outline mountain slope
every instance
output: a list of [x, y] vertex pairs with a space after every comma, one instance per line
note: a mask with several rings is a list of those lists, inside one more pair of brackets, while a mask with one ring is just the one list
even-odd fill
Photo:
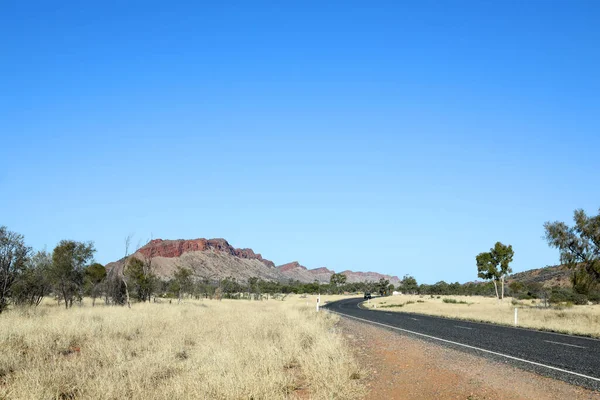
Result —
[[[153, 240], [135, 252], [132, 256], [144, 260], [152, 260], [152, 266], [157, 276], [164, 279], [170, 279], [179, 266], [192, 269], [197, 277], [212, 279], [231, 277], [243, 281], [254, 276], [267, 280], [286, 282], [291, 279], [306, 283], [317, 281], [328, 284], [333, 271], [323, 267], [310, 270], [298, 263], [294, 262], [275, 267], [274, 263], [248, 248], [234, 248], [224, 239], [200, 239], [189, 240], [167, 240], [157, 239]], [[394, 276], [383, 275], [373, 272], [360, 272], [344, 271], [348, 282], [357, 282], [367, 280], [377, 281], [382, 277], [389, 279], [391, 283], [397, 284], [400, 280]], [[111, 271], [111, 275], [123, 273], [124, 259], [107, 264], [106, 268]]]

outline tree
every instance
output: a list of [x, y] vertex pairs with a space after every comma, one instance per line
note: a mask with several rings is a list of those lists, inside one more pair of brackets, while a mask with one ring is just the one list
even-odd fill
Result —
[[42, 250], [33, 255], [27, 262], [24, 270], [14, 284], [12, 292], [13, 301], [17, 304], [35, 306], [39, 305], [44, 297], [51, 291], [50, 273], [52, 265], [52, 256], [44, 250]]
[[157, 250], [153, 244], [153, 240], [151, 235], [151, 237], [143, 248], [138, 251], [141, 255], [142, 267], [141, 272], [143, 281], [146, 283], [147, 294], [146, 292], [144, 298], [149, 302], [151, 301], [151, 297], [155, 289], [156, 277], [154, 273], [153, 259]]
[[0, 226], [0, 314], [8, 305], [8, 301], [11, 293], [11, 289], [16, 280], [25, 268], [31, 249], [25, 245], [23, 235], [10, 231], [4, 226]]
[[139, 301], [144, 302], [150, 299], [151, 295], [154, 291], [157, 281], [155, 274], [148, 274], [145, 268], [145, 262], [135, 257], [129, 257], [126, 265], [124, 274], [127, 278], [128, 283], [127, 286], [132, 289]]
[[599, 215], [593, 216], [587, 216], [582, 209], [574, 210], [574, 218], [575, 225], [571, 227], [562, 222], [547, 222], [544, 224], [545, 236], [549, 246], [559, 249], [561, 263], [566, 265], [574, 271], [573, 276], [573, 284], [577, 286], [576, 290], [587, 291], [594, 286], [600, 284], [600, 209]]
[[252, 294], [254, 294], [254, 299], [256, 300], [260, 298], [261, 298], [261, 285], [262, 287], [261, 279], [257, 277], [252, 277], [247, 279], [248, 285], [249, 298], [250, 300], [252, 298]]
[[178, 267], [174, 274], [175, 287], [177, 291], [178, 297], [178, 302], [181, 302], [182, 294], [186, 292], [188, 293], [192, 291], [193, 285], [193, 279], [192, 281], [193, 272], [191, 269], [178, 266]]
[[95, 299], [101, 295], [101, 287], [107, 275], [106, 270], [104, 266], [98, 263], [94, 263], [85, 269], [85, 284], [87, 293], [91, 296], [93, 301], [91, 305], [95, 306]]
[[418, 291], [418, 285], [416, 280], [413, 276], [407, 275], [405, 275], [402, 280], [399, 288], [405, 293], [408, 294], [413, 294]]
[[[478, 277], [487, 280], [493, 280], [496, 296], [499, 300], [504, 298], [504, 280], [506, 275], [513, 271], [512, 270], [509, 265], [513, 260], [514, 252], [511, 245], [507, 246], [498, 241], [493, 248], [488, 252], [483, 252], [476, 256], [476, 262], [478, 270]], [[501, 282], [502, 290], [501, 298], [498, 292], [497, 284], [499, 280]]]
[[330, 284], [337, 294], [339, 291], [339, 286], [341, 286], [345, 284], [347, 280], [347, 276], [341, 273], [333, 273], [330, 278]]
[[56, 290], [64, 298], [66, 308], [72, 307], [74, 298], [81, 299], [81, 293], [84, 283], [84, 270], [87, 264], [91, 261], [96, 250], [92, 242], [86, 243], [68, 240], [62, 240], [55, 248], [52, 255], [52, 265], [50, 269], [51, 279]]
[[377, 285], [377, 290], [380, 294], [382, 296], [386, 295], [389, 288], [389, 284], [390, 284], [389, 280], [388, 280], [384, 278], [380, 278], [380, 280]]

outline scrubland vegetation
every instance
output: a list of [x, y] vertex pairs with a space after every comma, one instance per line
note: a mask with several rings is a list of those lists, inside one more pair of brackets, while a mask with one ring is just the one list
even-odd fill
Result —
[[359, 365], [334, 327], [337, 317], [328, 313], [315, 313], [314, 300], [293, 295], [284, 301], [185, 300], [181, 303], [136, 303], [131, 308], [108, 306], [91, 307], [89, 300], [68, 310], [52, 301], [45, 300], [39, 307], [16, 308], [0, 315], [0, 398], [19, 399], [263, 399], [305, 398], [326, 399], [351, 399], [363, 397], [364, 390], [358, 379], [361, 373]]
[[514, 325], [514, 307], [518, 308], [518, 326], [523, 327], [573, 334], [587, 335], [600, 338], [600, 305], [574, 305], [570, 303], [555, 304], [550, 306], [544, 306], [543, 300], [519, 300], [507, 298], [500, 302], [496, 298], [479, 296], [441, 296], [401, 295], [371, 299], [369, 303], [363, 303], [364, 307], [423, 314], [475, 321], [488, 322], [506, 325]]

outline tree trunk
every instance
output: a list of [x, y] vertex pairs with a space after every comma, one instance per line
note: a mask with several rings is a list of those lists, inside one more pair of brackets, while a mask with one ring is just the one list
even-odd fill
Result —
[[502, 284], [501, 293], [502, 293], [501, 300], [503, 300], [504, 296], [504, 275], [502, 275], [501, 280], [501, 286]]
[[63, 291], [63, 295], [65, 302], [65, 307], [66, 309], [70, 308], [68, 306], [68, 297], [66, 292], [63, 288], [62, 293]]
[[497, 285], [497, 281], [494, 279], [493, 281], [495, 289], [496, 295], [499, 302], [499, 295]]
[[129, 309], [130, 308], [131, 308], [129, 292], [128, 291], [128, 286], [123, 276], [122, 281], [125, 287], [126, 297], [126, 301]]

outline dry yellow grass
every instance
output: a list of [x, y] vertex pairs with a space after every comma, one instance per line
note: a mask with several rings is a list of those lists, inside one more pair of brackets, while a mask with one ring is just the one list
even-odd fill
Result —
[[296, 295], [283, 301], [187, 301], [181, 304], [136, 304], [130, 309], [120, 307], [88, 306], [66, 310], [55, 305], [47, 305], [34, 309], [12, 310], [0, 316], [0, 399], [280, 399], [300, 397], [319, 399], [355, 399], [364, 395], [364, 388], [357, 378], [360, 373], [359, 366], [341, 336], [334, 327], [336, 317], [328, 313], [317, 313]]
[[[518, 307], [518, 326], [572, 334], [579, 334], [600, 337], [600, 305], [574, 306], [561, 309], [539, 308], [530, 300], [519, 301], [517, 305], [513, 305], [510, 298], [506, 298], [500, 303], [494, 298], [478, 296], [441, 296], [441, 298], [426, 296], [401, 295], [374, 299], [362, 305], [392, 311], [419, 313], [475, 321], [491, 322], [506, 325], [514, 325], [514, 308]], [[458, 302], [466, 302], [466, 304], [443, 303], [444, 298], [454, 299]], [[389, 306], [405, 304], [401, 307], [391, 307]]]

